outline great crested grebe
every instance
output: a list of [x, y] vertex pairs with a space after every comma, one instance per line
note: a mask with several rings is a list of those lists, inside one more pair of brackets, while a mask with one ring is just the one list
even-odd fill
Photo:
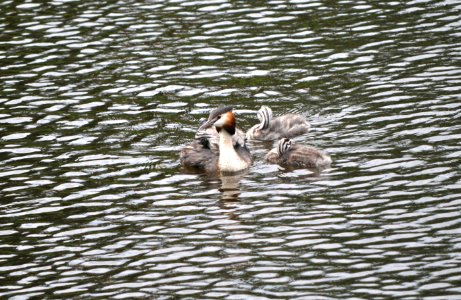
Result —
[[287, 138], [283, 138], [278, 142], [277, 147], [271, 150], [266, 156], [266, 160], [271, 163], [278, 164], [284, 167], [314, 169], [312, 170], [321, 171], [329, 167], [332, 161], [330, 156], [323, 151], [311, 146], [297, 144]]
[[[213, 120], [217, 119], [220, 115], [228, 111], [232, 111], [232, 107], [222, 105], [217, 108], [211, 111], [207, 120], [207, 121], [202, 124], [199, 128], [195, 136], [197, 138], [207, 138], [210, 148], [217, 151], [219, 146], [219, 134], [215, 126], [213, 126]], [[240, 128], [236, 127], [235, 135], [232, 135], [232, 138], [234, 146], [241, 145], [245, 145], [245, 134]]]
[[211, 114], [207, 122], [200, 127], [201, 130], [206, 130], [210, 126], [214, 126], [219, 136], [218, 147], [213, 146], [213, 138], [206, 134], [200, 135], [190, 144], [183, 148], [180, 153], [180, 162], [184, 167], [202, 170], [209, 172], [233, 173], [245, 170], [251, 165], [252, 161], [250, 153], [245, 144], [243, 138], [243, 144], [237, 141], [234, 144], [233, 137], [236, 133], [236, 124], [235, 117], [230, 107], [220, 107]]
[[305, 118], [297, 114], [286, 114], [272, 119], [272, 110], [267, 106], [261, 106], [261, 107], [257, 114], [258, 118], [261, 123], [250, 128], [246, 134], [247, 139], [260, 140], [276, 140], [282, 138], [291, 138], [308, 132], [310, 128], [310, 125]]

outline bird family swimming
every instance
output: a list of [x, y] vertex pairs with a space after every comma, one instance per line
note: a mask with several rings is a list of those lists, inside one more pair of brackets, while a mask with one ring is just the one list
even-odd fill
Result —
[[[208, 173], [234, 173], [242, 171], [248, 168], [252, 163], [251, 154], [246, 146], [244, 137], [242, 142], [241, 137], [234, 138], [237, 132], [235, 116], [231, 107], [220, 107], [211, 113], [207, 121], [198, 129], [205, 132], [204, 134], [199, 134], [193, 142], [182, 149], [180, 153], [180, 163], [185, 167], [199, 170], [203, 170]], [[216, 137], [213, 130], [208, 130], [208, 135], [206, 133], [209, 126], [213, 126], [217, 133], [219, 138], [216, 147]]]
[[221, 106], [211, 112], [207, 121], [200, 126], [193, 142], [182, 149], [180, 153], [180, 162], [185, 168], [199, 170], [209, 173], [233, 173], [242, 171], [249, 168], [253, 162], [246, 144], [246, 138], [256, 138], [264, 140], [278, 139], [279, 135], [283, 137], [278, 143], [277, 147], [271, 150], [266, 156], [267, 162], [278, 164], [284, 167], [314, 169], [320, 171], [330, 166], [331, 162], [330, 156], [324, 152], [311, 146], [296, 144], [288, 138], [305, 133], [309, 130], [310, 125], [301, 115], [289, 114], [272, 119], [272, 110], [266, 106], [262, 106], [258, 113], [261, 124], [252, 127], [245, 136], [244, 132], [236, 127], [236, 122], [232, 107], [226, 106]]
[[287, 138], [284, 138], [278, 141], [277, 147], [273, 148], [265, 157], [268, 162], [289, 168], [305, 168], [320, 171], [330, 167], [332, 161], [330, 156], [323, 151], [311, 146], [298, 144]]
[[277, 140], [281, 138], [291, 138], [308, 132], [310, 128], [310, 125], [305, 118], [297, 114], [286, 114], [272, 119], [272, 110], [267, 106], [262, 105], [257, 114], [260, 123], [250, 128], [246, 134], [247, 139], [252, 140]]

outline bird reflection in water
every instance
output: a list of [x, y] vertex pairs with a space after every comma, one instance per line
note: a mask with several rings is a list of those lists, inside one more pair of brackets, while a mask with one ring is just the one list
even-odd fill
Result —
[[237, 220], [238, 216], [233, 209], [234, 209], [237, 204], [238, 206], [239, 198], [241, 191], [239, 186], [242, 179], [248, 172], [244, 172], [237, 174], [221, 174], [220, 178], [221, 184], [218, 190], [222, 193], [218, 204], [221, 209], [227, 210], [227, 214], [230, 220]]
[[226, 201], [237, 201], [240, 194], [239, 184], [246, 172], [242, 174], [224, 175], [224, 174], [220, 176], [221, 182], [221, 188], [220, 186], [219, 190], [221, 193], [221, 200]]

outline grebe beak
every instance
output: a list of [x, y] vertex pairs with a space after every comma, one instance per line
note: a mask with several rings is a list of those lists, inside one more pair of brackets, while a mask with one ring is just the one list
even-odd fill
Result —
[[204, 130], [211, 127], [214, 123], [217, 120], [207, 120], [206, 122], [201, 125], [198, 129], [200, 132], [200, 130]]
[[209, 117], [207, 121], [199, 127], [199, 130], [204, 130], [214, 125], [215, 122], [224, 114], [232, 111], [232, 107], [228, 106], [219, 106], [219, 107], [211, 111]]

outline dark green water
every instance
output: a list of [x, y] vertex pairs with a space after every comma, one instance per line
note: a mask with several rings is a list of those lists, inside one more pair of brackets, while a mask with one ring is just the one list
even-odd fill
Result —
[[[461, 298], [461, 15], [461, 2], [455, 1], [277, 1], [2, 1], [0, 12], [0, 299], [78, 298], [123, 299], [454, 299]], [[262, 104], [271, 106], [275, 115], [293, 111], [307, 117], [313, 126], [311, 132], [296, 139], [299, 143], [312, 144], [329, 152], [334, 160], [332, 169], [317, 177], [303, 170], [284, 171], [262, 160], [272, 143], [250, 143], [255, 162], [247, 174], [238, 177], [215, 178], [187, 173], [179, 166], [178, 151], [191, 140], [201, 120], [220, 103], [234, 105], [240, 127], [246, 129], [258, 122], [255, 113]]]

